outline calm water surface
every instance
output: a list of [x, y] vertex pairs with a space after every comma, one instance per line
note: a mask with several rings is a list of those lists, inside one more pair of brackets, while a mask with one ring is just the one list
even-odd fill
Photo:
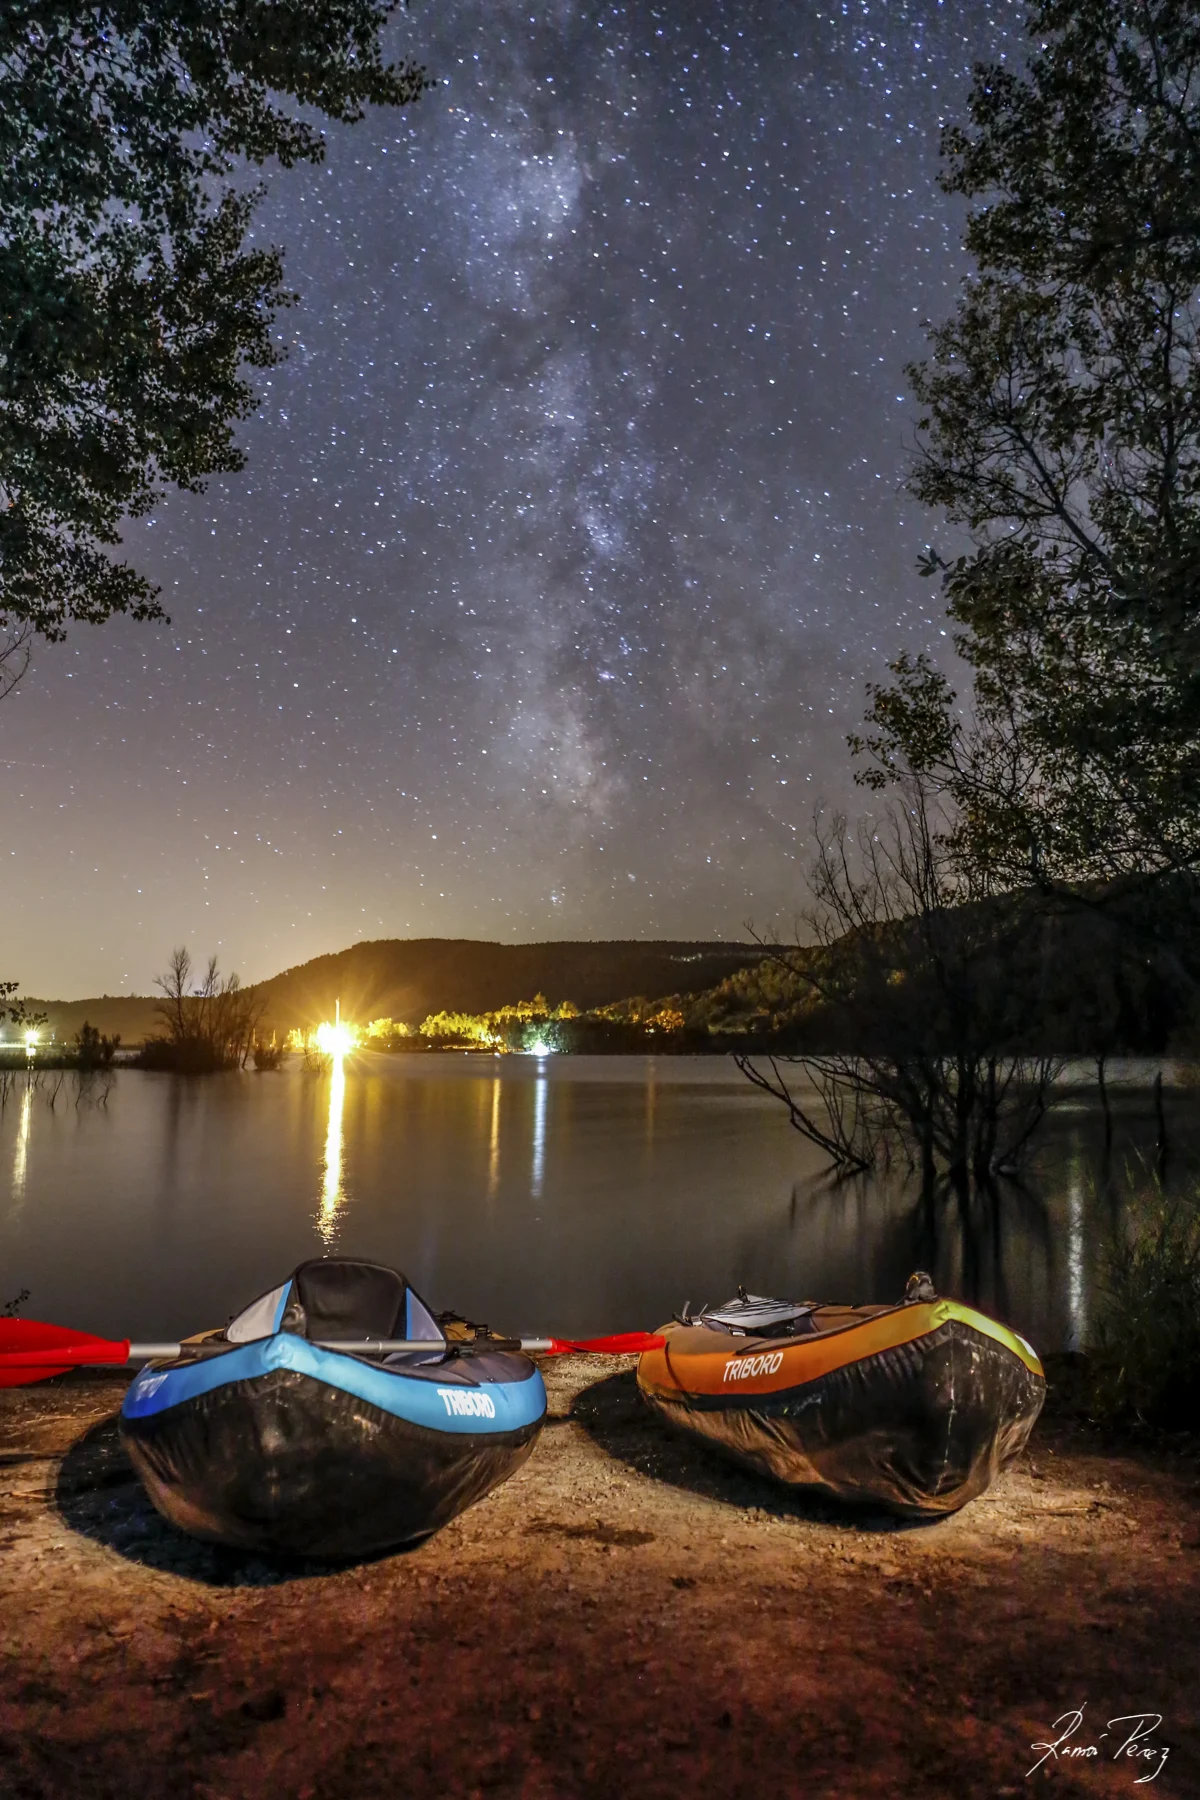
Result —
[[[1075, 1096], [1057, 1113], [1023, 1186], [1003, 1183], [997, 1200], [919, 1202], [901, 1172], [838, 1186], [774, 1104], [720, 1058], [499, 1058], [357, 1055], [325, 1075], [302, 1070], [190, 1080], [121, 1070], [103, 1104], [69, 1076], [50, 1105], [52, 1077], [12, 1095], [0, 1111], [0, 1306], [22, 1286], [32, 1290], [25, 1314], [115, 1335], [162, 1339], [220, 1322], [304, 1258], [330, 1251], [361, 1254], [399, 1266], [436, 1307], [451, 1306], [506, 1330], [571, 1335], [655, 1326], [683, 1304], [727, 1299], [739, 1283], [773, 1294], [841, 1300], [896, 1299], [914, 1266], [931, 1266], [941, 1290], [979, 1301], [1049, 1350], [1085, 1339], [1098, 1250], [1131, 1189], [1147, 1181], [1142, 1159], [1154, 1145], [1148, 1095], [1123, 1092], [1114, 1155], [1105, 1168], [1098, 1117], [1090, 1101]], [[1200, 1139], [1186, 1124], [1194, 1108], [1175, 1097], [1171, 1178], [1187, 1180]]]

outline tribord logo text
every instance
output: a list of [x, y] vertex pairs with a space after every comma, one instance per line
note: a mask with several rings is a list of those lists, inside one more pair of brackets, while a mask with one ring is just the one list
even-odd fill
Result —
[[440, 1388], [436, 1390], [443, 1400], [448, 1416], [478, 1416], [493, 1419], [497, 1415], [493, 1398], [482, 1390], [466, 1388]]
[[726, 1362], [723, 1380], [727, 1382], [747, 1379], [757, 1375], [775, 1373], [782, 1365], [784, 1352], [779, 1351], [772, 1353], [763, 1353], [747, 1357], [735, 1358]]

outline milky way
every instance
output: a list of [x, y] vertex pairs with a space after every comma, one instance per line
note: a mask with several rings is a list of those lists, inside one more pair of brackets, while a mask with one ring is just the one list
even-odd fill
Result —
[[1004, 4], [678, 4], [673, 7], [418, 0], [396, 30], [440, 82], [416, 107], [332, 132], [322, 168], [270, 173], [256, 236], [283, 245], [298, 304], [279, 319], [289, 352], [243, 432], [249, 467], [197, 496], [172, 496], [126, 536], [127, 554], [162, 585], [171, 625], [78, 629], [64, 646], [42, 649], [21, 692], [0, 707], [7, 942], [3, 973], [44, 994], [142, 990], [175, 941], [254, 978], [364, 936], [725, 936], [790, 919], [801, 895], [815, 805], [855, 805], [844, 735], [861, 719], [865, 686], [902, 647], [946, 649], [936, 592], [913, 569], [936, 525], [900, 489], [914, 418], [902, 366], [923, 348], [922, 321], [946, 316], [962, 273], [960, 208], [936, 190], [938, 124], [961, 111], [973, 60], [1017, 51], [1021, 11]]

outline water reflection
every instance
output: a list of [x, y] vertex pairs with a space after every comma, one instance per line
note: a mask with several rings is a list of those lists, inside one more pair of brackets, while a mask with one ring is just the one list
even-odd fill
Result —
[[21, 1099], [14, 1152], [12, 1183], [12, 1197], [14, 1214], [20, 1207], [25, 1198], [33, 1092], [32, 1083], [27, 1077]]
[[1074, 1351], [1084, 1348], [1087, 1339], [1085, 1268], [1085, 1217], [1083, 1176], [1080, 1157], [1077, 1153], [1072, 1160], [1068, 1192], [1067, 1217], [1067, 1260], [1068, 1282], [1067, 1309], [1067, 1348]]
[[543, 1065], [539, 1064], [539, 1071], [535, 1084], [531, 1187], [532, 1197], [541, 1198], [543, 1184], [546, 1126], [547, 1088], [548, 1084]]
[[493, 1079], [491, 1097], [491, 1117], [489, 1147], [488, 1179], [486, 1195], [489, 1205], [495, 1198], [498, 1190], [500, 1169], [500, 1124], [501, 1080], [498, 1076]]
[[345, 1054], [339, 1051], [332, 1053], [327, 1125], [324, 1150], [322, 1191], [317, 1230], [327, 1250], [333, 1248], [338, 1235], [339, 1221], [346, 1199], [343, 1176], [344, 1144], [343, 1118], [345, 1094]]
[[[1095, 1327], [1095, 1267], [1132, 1196], [1148, 1189], [1156, 1139], [1152, 1094], [1130, 1093], [1117, 1117], [1117, 1152], [1106, 1160], [1101, 1110], [1083, 1104], [1050, 1120], [1021, 1183], [920, 1196], [903, 1166], [838, 1184], [776, 1109], [715, 1058], [506, 1058], [334, 1057], [319, 1080], [299, 1068], [273, 1077], [172, 1078], [121, 1070], [106, 1108], [47, 1107], [16, 1081], [0, 1119], [0, 1279], [33, 1289], [41, 1316], [78, 1317], [88, 1329], [157, 1338], [221, 1317], [305, 1256], [344, 1249], [402, 1267], [437, 1300], [507, 1329], [546, 1329], [566, 1335], [653, 1326], [683, 1303], [726, 1299], [738, 1286], [805, 1299], [897, 1301], [913, 1268], [929, 1268], [940, 1291], [976, 1301], [1048, 1351], [1085, 1341]], [[1166, 1179], [1172, 1193], [1190, 1190], [1200, 1153], [1200, 1109], [1181, 1093], [1172, 1103], [1175, 1156]], [[547, 1207], [552, 1150], [554, 1207]]]

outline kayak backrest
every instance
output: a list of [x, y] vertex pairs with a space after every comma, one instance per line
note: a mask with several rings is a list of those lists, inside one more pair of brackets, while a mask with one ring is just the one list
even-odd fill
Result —
[[402, 1274], [386, 1266], [358, 1259], [334, 1257], [311, 1260], [299, 1266], [286, 1282], [259, 1297], [231, 1320], [223, 1333], [228, 1342], [245, 1343], [286, 1331], [316, 1341], [353, 1341], [374, 1338], [445, 1342], [445, 1334], [432, 1313]]
[[407, 1332], [407, 1280], [402, 1274], [383, 1265], [346, 1258], [327, 1258], [309, 1261], [295, 1269], [291, 1296], [282, 1323], [283, 1328], [315, 1340], [404, 1337]]

